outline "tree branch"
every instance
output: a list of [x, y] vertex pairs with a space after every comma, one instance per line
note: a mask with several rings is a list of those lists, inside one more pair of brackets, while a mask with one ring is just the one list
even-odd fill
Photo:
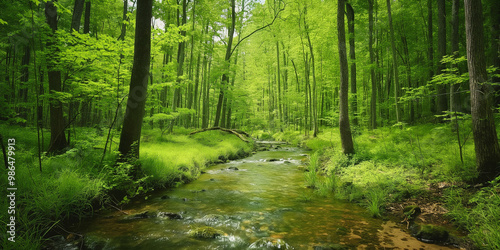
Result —
[[232, 49], [230, 55], [231, 56], [234, 52], [235, 50], [241, 42], [248, 38], [255, 33], [272, 25], [278, 17], [280, 12], [284, 10], [286, 5], [278, 11], [271, 22], [266, 25], [259, 28], [255, 30], [248, 35], [244, 37], [240, 40], [238, 42]]

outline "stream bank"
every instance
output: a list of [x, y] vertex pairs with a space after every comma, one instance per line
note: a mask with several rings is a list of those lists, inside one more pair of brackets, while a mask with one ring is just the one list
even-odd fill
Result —
[[262, 151], [243, 159], [209, 167], [198, 179], [171, 190], [159, 191], [151, 195], [148, 200], [134, 199], [120, 211], [110, 211], [98, 215], [75, 229], [85, 235], [80, 241], [74, 242], [85, 245], [87, 249], [267, 249], [272, 246], [282, 249], [344, 249], [381, 247], [394, 248], [405, 248], [446, 249], [445, 247], [420, 242], [401, 230], [392, 222], [373, 218], [367, 214], [365, 209], [355, 204], [334, 199], [315, 196], [313, 191], [305, 186], [303, 172], [298, 168], [306, 157], [304, 150], [281, 145], [270, 147], [270, 151]]

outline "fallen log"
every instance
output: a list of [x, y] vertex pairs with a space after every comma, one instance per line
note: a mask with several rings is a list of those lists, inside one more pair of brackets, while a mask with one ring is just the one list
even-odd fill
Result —
[[237, 136], [243, 141], [248, 143], [249, 142], [248, 139], [245, 138], [244, 135], [249, 137], [249, 134], [245, 132], [239, 130], [235, 130], [218, 127], [210, 127], [212, 128], [207, 128], [191, 132], [189, 135], [192, 135], [197, 133], [206, 132], [204, 131], [218, 130], [233, 134]]

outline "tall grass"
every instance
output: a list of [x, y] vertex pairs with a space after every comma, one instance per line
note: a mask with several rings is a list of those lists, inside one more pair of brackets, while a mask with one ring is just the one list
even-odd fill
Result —
[[318, 180], [319, 158], [319, 154], [320, 153], [316, 152], [309, 156], [309, 161], [308, 170], [305, 174], [305, 179], [308, 187], [313, 188], [317, 188], [318, 186]]
[[164, 187], [196, 179], [200, 173], [208, 164], [229, 159], [234, 159], [239, 158], [249, 153], [253, 147], [251, 143], [244, 142], [237, 137], [220, 131], [206, 131], [206, 132], [195, 134], [191, 136], [179, 134], [170, 136], [164, 139], [156, 140], [151, 140], [141, 144], [141, 161], [142, 169], [146, 175], [152, 177], [148, 180], [147, 184], [153, 187]]
[[450, 210], [448, 214], [458, 225], [470, 232], [469, 237], [480, 247], [486, 249], [500, 249], [500, 217], [500, 177], [497, 177], [494, 181], [490, 182], [490, 185], [482, 188], [478, 191], [474, 193], [469, 190], [461, 188], [453, 188], [448, 190], [445, 197], [447, 206]]
[[[307, 146], [317, 152], [321, 152], [327, 160], [323, 163], [324, 167], [313, 174], [311, 170], [305, 174], [309, 186], [313, 186], [318, 190], [315, 192], [323, 196], [333, 191], [338, 198], [359, 202], [366, 205], [370, 214], [376, 217], [380, 216], [383, 211], [382, 207], [387, 203], [411, 197], [415, 197], [425, 192], [429, 183], [445, 182], [459, 183], [471, 180], [476, 174], [474, 158], [474, 147], [470, 139], [463, 147], [464, 162], [461, 161], [457, 143], [456, 132], [450, 124], [427, 124], [409, 127], [386, 127], [373, 130], [358, 130], [354, 137], [356, 151], [355, 155], [350, 156], [342, 155], [338, 128], [326, 130], [316, 138], [311, 139], [306, 142]], [[319, 178], [322, 174], [326, 178]]]

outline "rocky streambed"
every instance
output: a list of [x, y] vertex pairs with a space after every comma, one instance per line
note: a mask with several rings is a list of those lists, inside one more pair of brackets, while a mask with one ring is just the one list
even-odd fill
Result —
[[166, 190], [154, 193], [147, 199], [137, 199], [128, 204], [124, 210], [103, 213], [84, 223], [76, 230], [84, 235], [81, 239], [68, 244], [60, 245], [60, 249], [76, 249], [82, 247], [86, 249], [358, 249], [377, 249], [381, 248], [396, 249], [445, 249], [449, 247], [429, 244], [419, 241], [404, 231], [394, 222], [371, 218], [367, 214], [366, 210], [358, 205], [329, 198], [317, 197], [305, 185], [303, 172], [298, 168], [306, 153], [302, 149], [269, 143], [262, 146], [269, 150], [259, 152], [247, 158], [209, 167], [199, 179], [171, 190]]

